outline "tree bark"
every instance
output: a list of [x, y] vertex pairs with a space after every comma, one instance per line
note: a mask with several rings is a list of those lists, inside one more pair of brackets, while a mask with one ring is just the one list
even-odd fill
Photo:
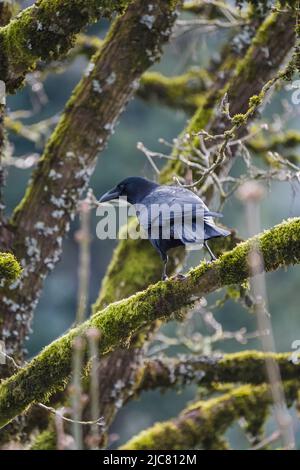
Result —
[[5, 82], [8, 92], [13, 92], [22, 85], [25, 75], [36, 67], [36, 63], [39, 59], [46, 60], [62, 57], [74, 44], [75, 35], [81, 31], [88, 24], [96, 21], [101, 17], [109, 17], [113, 12], [121, 13], [131, 0], [39, 0], [34, 5], [21, 11], [19, 15], [6, 26], [0, 29], [0, 79]]
[[192, 383], [196, 383], [202, 386], [210, 385], [214, 383], [219, 384], [230, 383], [234, 384], [239, 383], [243, 383], [260, 384], [266, 382], [266, 372], [265, 368], [266, 360], [272, 360], [277, 362], [280, 368], [281, 376], [283, 381], [299, 379], [300, 364], [299, 355], [295, 356], [298, 362], [291, 362], [292, 353], [265, 353], [251, 350], [228, 354], [218, 354], [209, 356], [185, 355], [173, 358], [167, 357], [147, 358], [139, 371], [139, 380], [134, 391], [135, 396], [145, 391], [161, 389], [165, 390], [170, 388], [182, 390], [182, 387]]

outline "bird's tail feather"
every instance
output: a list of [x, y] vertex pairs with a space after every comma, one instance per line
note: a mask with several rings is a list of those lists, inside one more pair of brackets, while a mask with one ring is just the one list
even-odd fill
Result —
[[225, 237], [229, 235], [230, 235], [231, 232], [227, 230], [205, 222], [204, 227], [205, 240], [212, 238], [221, 237]]
[[204, 213], [204, 217], [213, 217], [222, 218], [223, 216], [223, 214], [217, 212], [209, 211], [205, 211]]

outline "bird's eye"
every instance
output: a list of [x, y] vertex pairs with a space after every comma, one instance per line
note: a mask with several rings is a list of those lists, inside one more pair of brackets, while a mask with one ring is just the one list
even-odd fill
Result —
[[122, 193], [124, 189], [124, 185], [119, 185], [118, 188], [120, 192], [121, 193]]

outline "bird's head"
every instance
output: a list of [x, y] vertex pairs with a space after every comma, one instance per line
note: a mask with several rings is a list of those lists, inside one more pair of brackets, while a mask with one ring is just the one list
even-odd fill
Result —
[[156, 187], [158, 186], [157, 184], [144, 178], [138, 177], [128, 177], [122, 181], [117, 185], [102, 196], [99, 201], [100, 203], [105, 202], [123, 197], [126, 197], [128, 202], [132, 204], [140, 203], [139, 202]]

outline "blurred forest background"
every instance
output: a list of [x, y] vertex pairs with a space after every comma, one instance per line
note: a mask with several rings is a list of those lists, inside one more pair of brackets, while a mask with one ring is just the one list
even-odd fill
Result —
[[[127, 176], [138, 175], [154, 180], [156, 176], [143, 153], [137, 149], [137, 142], [141, 141], [150, 149], [156, 151], [166, 151], [157, 139], [162, 138], [170, 142], [179, 134], [188, 118], [184, 112], [171, 110], [154, 103], [148, 104], [136, 98], [129, 105], [100, 159], [90, 185], [97, 197]], [[75, 219], [68, 238], [64, 243], [62, 260], [48, 278], [35, 315], [32, 333], [27, 344], [30, 357], [69, 328], [74, 321], [76, 308], [78, 245], [73, 237], [79, 225]], [[79, 57], [59, 74], [49, 74], [39, 95], [43, 100], [37, 99], [35, 76], [29, 78], [27, 86], [13, 96], [8, 96], [8, 111], [12, 113], [22, 110], [28, 114], [24, 122], [32, 124], [59, 114], [88, 63], [85, 58]], [[300, 269], [296, 266], [267, 275], [269, 302], [277, 351], [291, 351], [294, 340], [300, 340], [299, 295]], [[157, 400], [160, 391], [144, 393], [138, 401], [133, 401], [121, 411], [113, 426], [112, 447], [118, 446], [140, 430], [159, 420], [163, 420], [177, 415], [189, 399], [195, 396], [195, 387], [191, 385], [180, 394], [169, 390]], [[153, 68], [169, 75], [181, 74], [188, 67], [205, 65], [213, 58], [217, 59], [222, 44], [229, 31], [223, 30], [203, 35], [200, 28], [181, 35], [166, 47], [162, 61]], [[269, 187], [262, 205], [262, 229], [270, 228], [284, 219], [300, 215], [300, 186], [292, 186], [285, 182], [275, 182]], [[90, 278], [90, 306], [95, 301], [99, 288], [99, 282], [103, 276], [117, 241], [101, 241], [96, 238], [97, 219], [94, 213], [92, 223], [92, 262]], [[251, 333], [256, 331], [256, 320], [239, 304], [229, 301], [217, 313], [216, 318], [226, 331], [236, 331], [244, 327]], [[287, 122], [288, 127], [300, 131], [299, 113], [295, 113], [295, 105], [291, 101], [291, 90], [284, 89], [264, 108], [262, 119], [267, 122], [276, 123], [277, 116], [285, 112], [287, 106], [293, 107], [292, 119]], [[10, 166], [5, 193], [8, 214], [15, 207], [22, 197], [31, 171]], [[241, 203], [235, 198], [231, 198], [224, 207], [224, 224], [236, 229], [239, 236], [246, 237], [244, 212]], [[14, 157], [40, 153], [48, 133], [36, 145], [11, 132], [10, 137]], [[233, 339], [219, 342], [211, 346], [217, 351], [233, 352], [238, 350], [260, 348], [260, 340], [253, 338], [245, 344]], [[230, 434], [237, 448], [244, 448], [248, 445], [236, 424]], [[104, 37], [109, 24], [104, 20], [88, 29], [86, 33]], [[188, 258], [184, 270], [190, 265], [196, 265], [204, 253], [192, 252]], [[162, 329], [167, 336], [176, 335], [176, 325], [169, 323]], [[180, 350], [185, 352], [183, 346], [170, 347], [170, 353]], [[206, 331], [199, 318], [199, 333], [204, 335]], [[300, 423], [298, 419], [297, 440], [300, 446]], [[33, 2], [21, 2], [24, 7]], [[204, 339], [199, 335], [199, 343]]]

